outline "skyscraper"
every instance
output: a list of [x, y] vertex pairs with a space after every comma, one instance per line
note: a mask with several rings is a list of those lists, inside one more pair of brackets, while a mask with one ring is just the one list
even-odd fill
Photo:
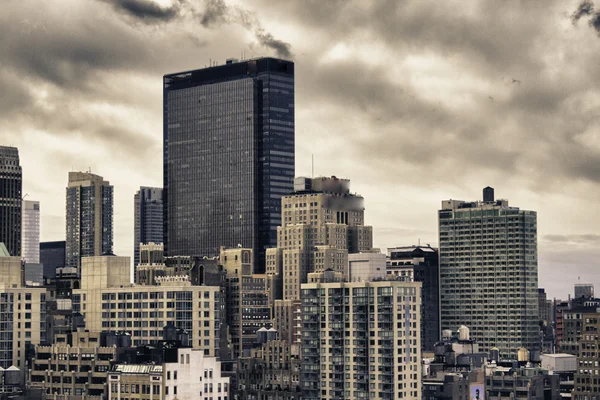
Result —
[[11, 256], [21, 256], [21, 251], [22, 186], [22, 171], [19, 160], [18, 148], [12, 147], [0, 146], [0, 242], [4, 243]]
[[193, 255], [218, 256], [220, 246], [253, 248], [257, 273], [264, 272], [265, 249], [276, 245], [276, 231], [281, 222], [281, 197], [293, 190], [295, 161], [294, 152], [294, 62], [270, 58], [240, 61], [230, 60], [224, 65], [173, 74], [164, 75], [164, 166], [165, 214], [164, 229], [165, 255]]
[[274, 277], [277, 282], [275, 288], [281, 288], [281, 299], [274, 303], [275, 327], [280, 333], [280, 338], [296, 344], [300, 339], [300, 333], [293, 320], [300, 317], [300, 288], [302, 283], [323, 281], [324, 274], [334, 274], [336, 279], [344, 280], [348, 267], [348, 253], [368, 252], [372, 250], [372, 226], [364, 226], [364, 200], [362, 196], [350, 193], [350, 180], [332, 177], [304, 178], [300, 177], [295, 179], [294, 192], [282, 198], [282, 225], [278, 229], [277, 248], [267, 249], [266, 274]]
[[537, 222], [536, 212], [508, 206], [508, 200], [495, 200], [487, 187], [484, 196], [488, 201], [467, 202], [455, 200], [443, 201], [439, 216], [441, 329], [454, 329], [461, 325], [469, 326], [474, 337], [478, 338], [483, 351], [487, 351], [496, 346], [503, 356], [514, 356], [522, 346], [532, 351], [539, 348], [538, 317]]
[[24, 200], [22, 206], [22, 258], [28, 263], [40, 263], [40, 205], [38, 201], [34, 201]]
[[140, 256], [139, 251], [140, 247], [140, 243], [163, 243], [163, 188], [141, 187], [134, 197], [134, 277], [135, 275], [135, 269], [140, 261]]
[[69, 181], [66, 190], [66, 267], [80, 268], [81, 258], [89, 256], [98, 256], [112, 252], [113, 240], [113, 187], [100, 176], [87, 172], [69, 172]]

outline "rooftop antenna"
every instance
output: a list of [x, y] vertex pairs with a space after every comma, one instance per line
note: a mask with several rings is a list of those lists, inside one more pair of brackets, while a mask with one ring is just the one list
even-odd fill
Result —
[[314, 178], [314, 154], [311, 154], [312, 160], [312, 178]]

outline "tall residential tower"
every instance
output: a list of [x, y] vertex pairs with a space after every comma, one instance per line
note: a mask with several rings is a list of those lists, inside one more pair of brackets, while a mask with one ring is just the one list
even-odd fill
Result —
[[24, 200], [22, 206], [22, 252], [21, 257], [28, 263], [40, 263], [40, 205], [38, 201], [34, 201]]
[[113, 239], [113, 186], [102, 177], [88, 172], [69, 172], [69, 179], [66, 191], [66, 267], [80, 268], [81, 257], [96, 256], [112, 253]]
[[135, 275], [135, 269], [140, 262], [140, 256], [139, 252], [141, 243], [163, 243], [163, 188], [141, 187], [134, 197], [134, 277]]
[[262, 58], [242, 61], [228, 60], [226, 64], [203, 69], [164, 75], [164, 176], [165, 204], [164, 239], [166, 256], [185, 255], [218, 256], [220, 246], [253, 248], [257, 272], [264, 272], [264, 257], [266, 248], [275, 246], [277, 228], [281, 223], [281, 197], [292, 192], [295, 166], [294, 147], [294, 62], [271, 58]]
[[494, 200], [493, 189], [487, 187], [484, 191], [484, 201], [468, 202], [453, 200], [443, 201], [439, 217], [441, 329], [454, 329], [462, 325], [469, 326], [474, 337], [478, 338], [483, 351], [488, 351], [493, 347], [498, 347], [502, 356], [515, 356], [521, 346], [533, 351], [539, 349], [538, 316], [537, 213], [509, 206], [507, 200]]
[[0, 242], [4, 243], [11, 256], [21, 256], [21, 251], [22, 186], [22, 171], [19, 160], [18, 148], [12, 147], [0, 146]]

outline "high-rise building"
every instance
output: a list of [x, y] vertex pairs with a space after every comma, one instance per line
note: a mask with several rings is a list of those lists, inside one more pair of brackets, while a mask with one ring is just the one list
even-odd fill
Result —
[[69, 172], [69, 179], [66, 191], [66, 266], [80, 269], [81, 257], [98, 256], [112, 253], [113, 239], [113, 187], [100, 176], [87, 172]]
[[22, 196], [22, 171], [19, 160], [18, 148], [12, 147], [0, 146], [0, 242], [4, 243], [11, 256], [21, 256], [21, 251]]
[[163, 243], [163, 188], [141, 187], [134, 197], [134, 277], [136, 268], [140, 261], [140, 244], [157, 243]]
[[434, 351], [434, 346], [440, 339], [440, 320], [438, 250], [428, 245], [410, 246], [392, 248], [388, 248], [387, 272], [390, 276], [400, 280], [407, 281], [422, 282], [421, 317], [421, 342], [422, 350], [429, 351]]
[[66, 241], [55, 241], [51, 242], [40, 242], [40, 261], [43, 265], [43, 274], [45, 278], [50, 279], [55, 277], [57, 268], [63, 268], [66, 264]]
[[226, 313], [232, 345], [233, 357], [238, 358], [252, 349], [256, 337], [256, 333], [260, 328], [271, 328], [271, 316], [267, 286], [267, 278], [265, 274], [254, 274], [253, 258], [252, 249], [237, 248], [229, 249], [222, 248], [219, 260], [226, 274], [227, 297], [226, 302]]
[[487, 351], [496, 346], [502, 356], [514, 356], [521, 346], [533, 351], [539, 348], [539, 331], [537, 247], [537, 231], [536, 212], [508, 206], [508, 200], [494, 200], [486, 187], [486, 202], [467, 202], [456, 200], [443, 201], [439, 216], [441, 329], [452, 329], [463, 324], [469, 326], [473, 336], [477, 337], [483, 351]]
[[348, 271], [348, 253], [372, 252], [372, 227], [364, 225], [364, 200], [362, 196], [350, 193], [349, 186], [351, 181], [339, 178], [333, 177], [305, 178], [301, 177], [295, 179], [295, 192], [282, 198], [282, 225], [277, 229], [278, 239], [276, 248], [267, 249], [266, 274], [273, 277], [277, 282], [274, 287], [282, 287], [282, 299], [275, 300], [274, 309], [275, 318], [274, 326], [280, 333], [280, 338], [295, 344], [300, 338], [300, 287], [302, 283], [323, 281], [325, 273], [334, 275], [337, 280], [344, 280]]
[[304, 400], [351, 399], [380, 399], [421, 398], [420, 305], [421, 283], [394, 281], [362, 282], [308, 283], [302, 285], [302, 340], [301, 389]]
[[220, 246], [253, 248], [257, 273], [264, 272], [265, 249], [276, 245], [276, 231], [281, 222], [281, 197], [292, 192], [295, 166], [294, 147], [294, 62], [271, 58], [240, 61], [230, 60], [224, 65], [197, 70], [164, 75], [164, 176], [165, 204], [164, 239], [166, 256], [185, 255], [218, 256]]
[[24, 200], [22, 206], [22, 235], [21, 240], [22, 248], [21, 257], [28, 263], [40, 263], [40, 205], [38, 201], [34, 201]]

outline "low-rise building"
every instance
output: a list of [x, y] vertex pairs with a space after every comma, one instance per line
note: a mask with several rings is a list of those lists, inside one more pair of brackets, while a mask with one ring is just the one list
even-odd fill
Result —
[[[103, 399], [107, 392], [106, 388], [107, 375], [112, 363], [116, 361], [118, 348], [116, 345], [107, 345], [106, 336], [98, 332], [91, 332], [84, 330], [79, 330], [71, 335], [59, 334], [55, 336], [55, 343], [49, 346], [39, 345], [35, 347], [35, 353], [29, 375], [29, 387], [41, 389], [49, 398], [67, 400], [73, 396], [84, 399]], [[124, 348], [131, 344], [128, 336], [123, 336], [124, 341], [120, 343]]]
[[229, 400], [229, 378], [221, 377], [221, 366], [219, 361], [214, 357], [205, 356], [202, 350], [186, 348], [179, 348], [174, 360], [167, 360], [162, 365], [142, 364], [119, 364], [114, 366], [109, 374], [109, 387], [108, 400], [115, 400], [133, 399], [154, 400], [197, 399], [210, 400]]

